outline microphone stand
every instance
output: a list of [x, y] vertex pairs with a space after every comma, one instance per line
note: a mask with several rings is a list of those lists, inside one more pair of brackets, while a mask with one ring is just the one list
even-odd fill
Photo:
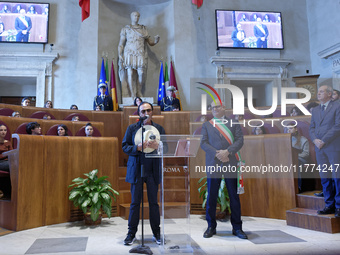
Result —
[[130, 249], [129, 253], [148, 254], [152, 255], [153, 253], [150, 248], [149, 246], [145, 246], [144, 243], [144, 197], [144, 191], [143, 193], [144, 187], [144, 177], [145, 173], [144, 166], [145, 155], [143, 154], [144, 152], [144, 133], [145, 129], [144, 125], [144, 121], [143, 119], [141, 123], [142, 127], [142, 155], [141, 166], [141, 170], [142, 192], [141, 202], [142, 204], [142, 217], [141, 221], [142, 227], [142, 244], [134, 248]]

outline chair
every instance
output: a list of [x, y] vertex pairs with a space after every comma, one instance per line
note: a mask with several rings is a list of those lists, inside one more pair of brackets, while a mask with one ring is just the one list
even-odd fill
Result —
[[208, 114], [206, 115], [201, 115], [195, 119], [195, 122], [201, 122], [201, 118], [204, 117], [205, 117], [205, 121], [210, 121], [213, 117], [213, 115], [212, 114]]
[[0, 108], [0, 115], [3, 116], [12, 116], [12, 113], [15, 111], [9, 108]]
[[[51, 126], [47, 132], [46, 131], [46, 135], [57, 136], [57, 131], [59, 124], [54, 124], [56, 125]], [[73, 136], [72, 132], [70, 131], [69, 127], [67, 127], [68, 129], [68, 136]]]
[[264, 128], [266, 132], [266, 134], [277, 134], [281, 133], [280, 129], [277, 126], [273, 125], [272, 127], [272, 125], [268, 123], [264, 123]]
[[44, 116], [47, 115], [51, 117], [51, 119], [56, 119], [53, 115], [47, 112], [43, 111], [36, 111], [38, 112], [34, 112], [30, 117], [30, 118], [43, 119]]
[[193, 133], [193, 135], [201, 135], [202, 127], [200, 127], [196, 129]]
[[[76, 136], [86, 136], [85, 131], [85, 126], [84, 126], [80, 128], [75, 135]], [[100, 132], [97, 128], [93, 126], [93, 137], [100, 137], [102, 136]]]
[[[17, 127], [17, 128], [14, 133], [21, 134], [27, 134], [26, 130], [26, 126], [28, 123], [26, 122], [21, 124]], [[17, 147], [17, 139], [13, 139], [13, 149], [16, 149]]]
[[79, 121], [90, 121], [89, 118], [84, 115], [80, 113], [73, 113], [69, 115], [65, 118], [64, 119], [64, 120], [68, 120], [71, 121], [74, 116], [79, 116]]

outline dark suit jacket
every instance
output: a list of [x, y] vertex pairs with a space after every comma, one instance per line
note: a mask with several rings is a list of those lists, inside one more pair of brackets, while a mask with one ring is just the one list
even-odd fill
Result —
[[[236, 28], [232, 33], [231, 39], [233, 40], [233, 47], [245, 47], [245, 44], [240, 41], [237, 37], [238, 30]], [[245, 30], [239, 30], [244, 33], [244, 37], [246, 37], [246, 35], [244, 31]]]
[[32, 27], [32, 23], [30, 17], [26, 16], [25, 17], [26, 22], [27, 20], [28, 26], [27, 28], [26, 25], [21, 21], [19, 17], [18, 16], [15, 20], [15, 28], [18, 32], [19, 31], [25, 30], [30, 31]]
[[[231, 165], [236, 166], [237, 162], [235, 155], [243, 146], [243, 134], [240, 125], [236, 125], [230, 126], [230, 118], [224, 118], [229, 121], [226, 125], [231, 131], [234, 137], [234, 143], [231, 145], [209, 121], [205, 122], [202, 127], [202, 133], [201, 131], [202, 136], [201, 147], [206, 153], [206, 166], [227, 165]], [[223, 163], [215, 157], [217, 150], [224, 150], [227, 149], [230, 153], [229, 158], [229, 162]]]
[[269, 34], [268, 29], [266, 25], [262, 24], [262, 28], [264, 29], [265, 33], [264, 35], [263, 33], [257, 26], [256, 24], [254, 27], [254, 34], [256, 38], [265, 37], [267, 40], [267, 38]]
[[102, 96], [96, 96], [94, 99], [93, 110], [96, 110], [96, 106], [99, 105], [101, 106], [102, 110], [107, 111], [113, 111], [113, 104], [112, 97], [110, 96], [105, 95], [104, 100], [100, 97]]
[[[309, 131], [311, 140], [318, 139], [322, 140], [325, 144], [322, 149], [329, 150], [333, 150], [340, 151], [340, 103], [337, 101], [333, 102], [331, 101], [328, 105], [324, 113], [322, 113], [321, 104], [313, 109], [310, 127]], [[320, 150], [316, 146], [316, 151]]]
[[[137, 150], [137, 145], [134, 144], [134, 141], [136, 133], [141, 127], [141, 122], [137, 122], [139, 123], [131, 124], [127, 129], [125, 135], [122, 142], [122, 148], [124, 152], [129, 156], [127, 164], [126, 182], [132, 183], [136, 183], [138, 178], [141, 176], [141, 160], [144, 160], [144, 167], [145, 171], [151, 172], [153, 176], [156, 183], [159, 184], [161, 175], [160, 172], [159, 162], [160, 158], [146, 158], [143, 153]], [[161, 135], [165, 135], [165, 131], [163, 127], [153, 122], [152, 121], [152, 125], [158, 130]], [[152, 152], [156, 154], [156, 151]]]

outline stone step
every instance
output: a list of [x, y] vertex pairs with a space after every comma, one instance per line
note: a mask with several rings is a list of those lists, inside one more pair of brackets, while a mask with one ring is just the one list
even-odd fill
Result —
[[319, 210], [324, 208], [325, 206], [324, 198], [315, 196], [314, 193], [318, 193], [321, 191], [310, 191], [306, 192], [302, 192], [304, 193], [297, 194], [297, 205], [299, 208], [303, 208], [315, 210]]
[[286, 219], [287, 225], [292, 226], [323, 232], [330, 233], [340, 233], [340, 218], [334, 218], [334, 214], [322, 215], [318, 215], [316, 210], [309, 209], [303, 208], [295, 208], [290, 210], [286, 211]]
[[[175, 218], [183, 218], [187, 217], [188, 208], [186, 203], [178, 202], [166, 202], [164, 205], [165, 210], [165, 214], [164, 215], [166, 219]], [[120, 217], [125, 218], [123, 219], [128, 219], [129, 215], [130, 204], [120, 204]], [[144, 203], [144, 219], [149, 219], [149, 205], [148, 203]], [[142, 212], [141, 214], [142, 207], [140, 210], [140, 219], [142, 214]], [[161, 213], [161, 205], [159, 205], [160, 207], [160, 215]]]

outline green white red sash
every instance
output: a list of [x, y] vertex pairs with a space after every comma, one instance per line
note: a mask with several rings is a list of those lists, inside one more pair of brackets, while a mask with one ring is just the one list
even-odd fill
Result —
[[[231, 146], [234, 142], [234, 137], [230, 129], [219, 119], [214, 117], [214, 118], [209, 121], [220, 133], [229, 143]], [[238, 194], [242, 194], [244, 193], [244, 189], [243, 174], [240, 170], [240, 167], [245, 165], [245, 163], [242, 159], [239, 150], [235, 155], [236, 159], [238, 160], [237, 169], [237, 192]]]

